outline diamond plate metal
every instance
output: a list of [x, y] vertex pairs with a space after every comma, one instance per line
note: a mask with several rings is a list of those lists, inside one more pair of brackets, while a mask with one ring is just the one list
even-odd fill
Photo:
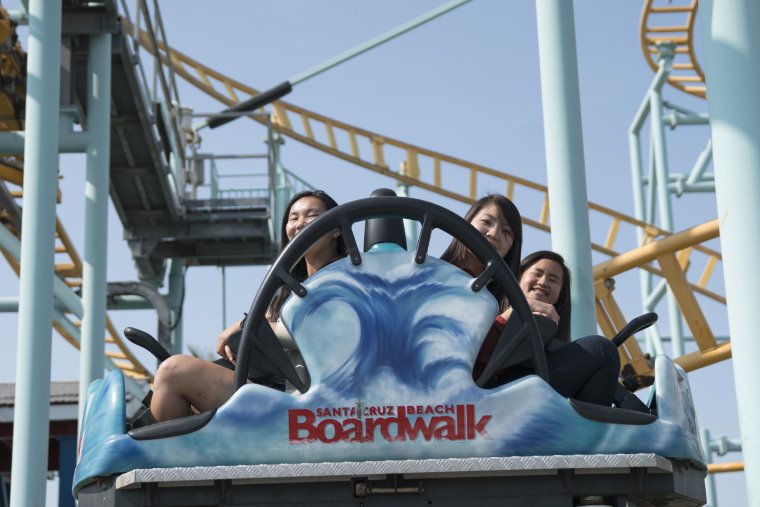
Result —
[[673, 466], [670, 460], [654, 454], [609, 454], [603, 455], [538, 456], [516, 457], [464, 458], [351, 462], [198, 467], [137, 469], [123, 474], [116, 479], [116, 489], [127, 489], [137, 487], [145, 483], [173, 484], [190, 482], [195, 483], [223, 480], [252, 483], [331, 481], [342, 481], [357, 477], [381, 476], [387, 474], [404, 474], [410, 478], [467, 476], [478, 475], [519, 475], [552, 474], [561, 469], [573, 469], [578, 473], [625, 473], [631, 468], [647, 468], [653, 472], [672, 473]]

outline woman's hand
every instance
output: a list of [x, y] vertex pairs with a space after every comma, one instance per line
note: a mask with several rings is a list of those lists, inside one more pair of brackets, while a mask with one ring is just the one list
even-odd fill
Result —
[[528, 298], [527, 297], [527, 301], [531, 310], [534, 315], [540, 316], [548, 318], [554, 322], [555, 324], [559, 324], [559, 316], [554, 306], [548, 303], [536, 299]]
[[231, 335], [241, 330], [242, 319], [227, 327], [219, 336], [217, 346], [217, 353], [222, 357], [228, 359], [231, 363], [236, 364], [236, 358], [229, 345], [229, 339]]

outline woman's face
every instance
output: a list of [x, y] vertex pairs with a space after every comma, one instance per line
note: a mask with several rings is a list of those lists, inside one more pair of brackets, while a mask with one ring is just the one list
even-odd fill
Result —
[[288, 216], [286, 226], [286, 234], [288, 241], [292, 240], [295, 236], [300, 231], [319, 216], [326, 211], [326, 206], [324, 202], [318, 198], [313, 196], [308, 196], [300, 199], [293, 203], [288, 212]]
[[506, 256], [514, 243], [514, 234], [512, 229], [506, 221], [502, 217], [499, 207], [494, 203], [489, 203], [483, 206], [473, 218], [470, 223], [485, 236], [494, 247], [502, 258]]
[[540, 259], [526, 270], [522, 275], [519, 282], [520, 287], [526, 296], [552, 305], [556, 304], [563, 285], [563, 272], [560, 264], [555, 261], [548, 259]]

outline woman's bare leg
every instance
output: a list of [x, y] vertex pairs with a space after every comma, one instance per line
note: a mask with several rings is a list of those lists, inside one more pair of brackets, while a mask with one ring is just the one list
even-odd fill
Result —
[[188, 355], [173, 355], [160, 365], [154, 380], [153, 393], [151, 404], [151, 412], [158, 422], [190, 415], [193, 407], [202, 412], [219, 407], [230, 398], [234, 391], [234, 372], [221, 366]]

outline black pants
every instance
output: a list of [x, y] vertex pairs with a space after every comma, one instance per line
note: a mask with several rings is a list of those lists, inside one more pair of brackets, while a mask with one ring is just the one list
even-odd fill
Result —
[[[560, 348], [546, 353], [550, 384], [562, 396], [600, 405], [610, 406], [614, 400], [620, 368], [620, 360], [616, 346], [608, 339], [601, 336], [592, 335], [564, 344]], [[490, 388], [506, 383], [535, 372], [531, 367], [516, 365], [498, 373], [483, 387]]]
[[554, 351], [546, 354], [550, 383], [557, 392], [564, 396], [591, 403], [608, 406], [612, 404], [615, 395], [620, 368], [619, 354], [615, 345], [608, 338], [593, 335], [584, 337], [569, 343]]

